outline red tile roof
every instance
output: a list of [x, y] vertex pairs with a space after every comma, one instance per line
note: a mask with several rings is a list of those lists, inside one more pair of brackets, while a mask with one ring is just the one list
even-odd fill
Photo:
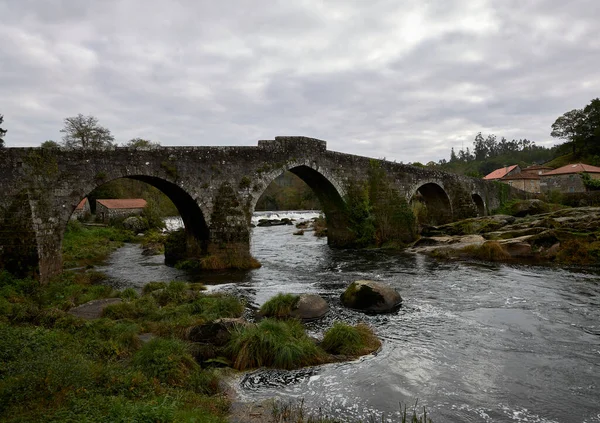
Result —
[[600, 173], [600, 167], [593, 166], [580, 163], [575, 164], [569, 164], [551, 171], [543, 173], [542, 176], [553, 175], [573, 174], [586, 172], [589, 173]]
[[83, 210], [84, 206], [87, 202], [88, 201], [87, 198], [85, 198], [77, 205], [75, 210]]
[[497, 169], [485, 176], [483, 179], [489, 180], [498, 179], [502, 178], [517, 167], [517, 165], [513, 165], [511, 166], [506, 167], [498, 169]]
[[502, 178], [501, 177], [501, 181], [510, 180], [536, 180], [540, 179], [540, 175], [533, 173], [526, 173], [522, 172], [517, 174], [506, 176]]
[[97, 202], [101, 204], [110, 209], [127, 209], [144, 208], [147, 204], [146, 200], [142, 199], [98, 199]]

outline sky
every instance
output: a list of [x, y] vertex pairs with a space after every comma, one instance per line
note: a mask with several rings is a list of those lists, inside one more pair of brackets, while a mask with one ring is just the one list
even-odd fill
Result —
[[564, 112], [583, 107], [600, 94], [600, 0], [294, 0], [274, 1], [250, 0], [0, 0], [0, 114], [4, 115], [5, 142], [8, 147], [38, 146], [47, 139], [60, 141], [64, 118], [80, 114], [96, 116], [120, 144], [138, 136], [171, 146], [256, 145], [257, 140], [286, 135], [300, 135], [325, 140], [329, 150], [403, 162], [428, 162], [450, 157], [450, 150], [471, 147], [477, 132], [513, 139], [526, 138], [547, 147], [561, 142], [550, 137], [552, 123]]

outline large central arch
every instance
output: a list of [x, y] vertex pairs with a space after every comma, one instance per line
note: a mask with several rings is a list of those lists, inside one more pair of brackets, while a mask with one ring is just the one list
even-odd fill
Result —
[[328, 244], [332, 246], [342, 246], [346, 244], [351, 237], [347, 226], [346, 213], [346, 204], [344, 200], [345, 191], [343, 189], [341, 184], [332, 176], [314, 166], [310, 163], [306, 162], [292, 162], [270, 172], [260, 178], [260, 184], [262, 188], [256, 192], [253, 196], [251, 204], [251, 212], [254, 212], [258, 200], [273, 181], [287, 170], [293, 173], [305, 182], [313, 191], [317, 197], [322, 207], [327, 223], [327, 234]]

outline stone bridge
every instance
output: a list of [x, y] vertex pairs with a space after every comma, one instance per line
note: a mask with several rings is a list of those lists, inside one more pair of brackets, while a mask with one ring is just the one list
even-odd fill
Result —
[[277, 137], [273, 140], [259, 141], [257, 146], [229, 147], [166, 147], [150, 150], [119, 148], [107, 151], [64, 150], [33, 148], [12, 148], [0, 150], [0, 267], [19, 274], [25, 268], [35, 268], [37, 275], [43, 282], [62, 271], [62, 241], [68, 221], [78, 203], [100, 185], [117, 178], [132, 178], [155, 186], [168, 196], [177, 207], [185, 224], [188, 246], [202, 254], [209, 254], [237, 245], [248, 251], [250, 238], [250, 219], [259, 198], [271, 182], [288, 169], [305, 181], [318, 196], [327, 220], [329, 245], [343, 247], [351, 239], [346, 216], [346, 194], [352, 181], [366, 181], [370, 166], [377, 162], [389, 181], [408, 202], [417, 194], [427, 205], [428, 210], [437, 211], [438, 223], [486, 214], [499, 205], [503, 189], [496, 184], [473, 178], [327, 150], [325, 141], [302, 137]]

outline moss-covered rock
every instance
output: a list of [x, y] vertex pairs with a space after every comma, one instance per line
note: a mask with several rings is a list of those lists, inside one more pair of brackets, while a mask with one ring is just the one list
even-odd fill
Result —
[[365, 280], [360, 280], [352, 283], [344, 292], [341, 296], [341, 302], [346, 307], [370, 313], [386, 313], [396, 310], [402, 304], [402, 299], [399, 293], [393, 288], [383, 283]]

